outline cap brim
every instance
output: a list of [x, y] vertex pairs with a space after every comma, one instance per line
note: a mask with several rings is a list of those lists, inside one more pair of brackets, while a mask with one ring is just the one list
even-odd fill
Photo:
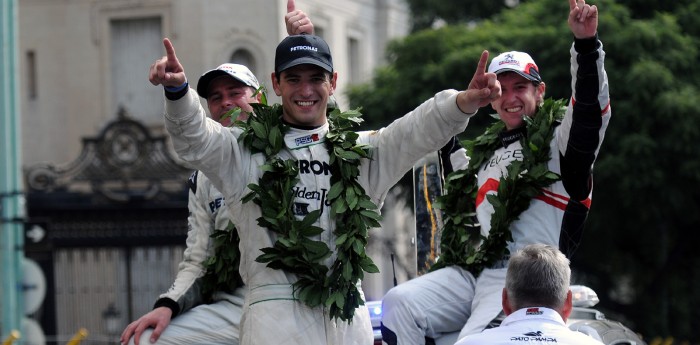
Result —
[[301, 57], [281, 65], [277, 69], [277, 73], [280, 73], [292, 67], [304, 64], [309, 64], [317, 66], [322, 68], [327, 71], [331, 73], [333, 72], [333, 67], [328, 64], [311, 57]]
[[507, 72], [513, 72], [531, 81], [536, 82], [541, 82], [541, 80], [534, 76], [525, 73], [519, 70], [508, 68], [503, 68], [493, 73], [498, 74], [496, 75]]
[[197, 86], [197, 93], [202, 97], [206, 99], [208, 98], [208, 92], [209, 84], [215, 79], [222, 76], [227, 76], [244, 84], [253, 87], [244, 81], [240, 79], [225, 71], [216, 69], [217, 70], [211, 70], [202, 75], [199, 80]]

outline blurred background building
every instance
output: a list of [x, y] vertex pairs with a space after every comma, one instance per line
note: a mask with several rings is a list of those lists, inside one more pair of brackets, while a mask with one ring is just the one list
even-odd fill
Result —
[[[226, 61], [247, 64], [265, 87], [271, 90], [270, 74], [273, 70], [275, 45], [287, 34], [283, 19], [287, 0], [18, 0], [18, 78], [22, 136], [21, 147], [27, 213], [24, 251], [28, 261], [23, 284], [27, 317], [23, 344], [62, 344], [84, 327], [89, 334], [82, 344], [116, 343], [121, 330], [131, 321], [150, 310], [157, 296], [170, 287], [185, 246], [187, 203], [186, 180], [192, 170], [181, 163], [173, 153], [162, 120], [163, 107], [162, 88], [152, 86], [147, 79], [148, 67], [164, 54], [163, 37], [170, 38], [194, 88], [200, 75]], [[328, 40], [339, 77], [337, 100], [341, 109], [349, 106], [344, 93], [348, 85], [369, 81], [375, 68], [384, 62], [384, 49], [389, 40], [406, 35], [410, 27], [408, 9], [402, 0], [354, 0], [344, 1], [296, 0], [296, 7], [306, 12], [314, 22], [316, 34]], [[369, 251], [384, 274], [368, 277], [365, 282], [367, 299], [379, 299], [393, 283], [395, 274], [401, 282], [411, 275], [411, 256], [412, 205], [387, 201], [384, 229], [373, 235]], [[401, 253], [389, 248], [397, 241], [407, 244]], [[272, 91], [268, 91], [271, 103], [279, 101]], [[404, 258], [392, 263], [390, 254]]]

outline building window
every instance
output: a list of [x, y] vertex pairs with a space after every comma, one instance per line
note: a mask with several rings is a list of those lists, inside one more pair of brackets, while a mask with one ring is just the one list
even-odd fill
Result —
[[349, 83], [354, 84], [362, 82], [361, 78], [362, 74], [360, 68], [361, 70], [360, 57], [360, 52], [359, 41], [354, 38], [348, 38], [348, 50], [349, 72]]
[[244, 49], [238, 49], [234, 51], [229, 60], [232, 63], [240, 64], [248, 67], [252, 71], [257, 71], [257, 68], [255, 60], [252, 54], [248, 50]]
[[157, 59], [163, 56], [163, 51], [161, 21], [161, 17], [145, 17], [147, 18], [124, 19], [114, 19], [110, 21], [110, 49], [111, 69], [110, 73], [112, 100], [110, 110], [115, 117], [120, 109], [125, 109], [130, 116], [149, 125], [162, 123], [163, 104], [162, 99], [162, 88], [153, 87], [146, 79], [147, 68]]

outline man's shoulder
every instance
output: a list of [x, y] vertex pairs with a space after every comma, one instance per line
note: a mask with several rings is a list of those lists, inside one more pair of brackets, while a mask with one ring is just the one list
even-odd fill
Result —
[[455, 345], [465, 345], [488, 344], [492, 345], [525, 343], [530, 344], [550, 344], [554, 343], [561, 344], [592, 345], [603, 345], [599, 341], [583, 333], [571, 330], [564, 326], [551, 327], [551, 325], [543, 325], [539, 331], [537, 327], [528, 327], [527, 329], [516, 327], [502, 326], [485, 330], [480, 333], [467, 336], [458, 341]]
[[199, 196], [207, 194], [212, 195], [217, 195], [222, 193], [212, 184], [210, 179], [203, 173], [197, 170], [192, 173], [187, 182], [188, 187], [192, 193]]
[[504, 329], [499, 329], [502, 327], [495, 327], [497, 328], [487, 329], [480, 333], [474, 334], [469, 335], [461, 339], [453, 345], [473, 345], [496, 344], [510, 344], [510, 337], [505, 334], [508, 332], [504, 332]]
[[578, 331], [568, 329], [568, 334], [573, 339], [569, 342], [573, 344], [588, 345], [602, 345], [604, 344], [600, 341], [588, 335]]

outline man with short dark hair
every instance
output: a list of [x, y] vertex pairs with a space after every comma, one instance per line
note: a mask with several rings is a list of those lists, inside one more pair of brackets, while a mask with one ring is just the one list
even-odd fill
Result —
[[483, 345], [511, 344], [521, 342], [532, 344], [601, 345], [601, 342], [583, 333], [571, 330], [565, 324], [572, 310], [572, 293], [569, 288], [571, 273], [568, 259], [557, 249], [551, 246], [540, 244], [531, 244], [511, 255], [508, 266], [505, 285], [502, 291], [502, 307], [507, 316], [498, 327], [488, 329], [480, 333], [466, 336], [454, 345]]
[[209, 125], [196, 93], [187, 87], [184, 71], [169, 40], [164, 41], [167, 57], [163, 72], [151, 78], [152, 83], [182, 90], [166, 94], [166, 128], [180, 157], [201, 169], [223, 193], [241, 238], [241, 276], [249, 289], [243, 312], [241, 344], [367, 345], [373, 342], [372, 330], [360, 283], [365, 272], [376, 272], [376, 267], [365, 252], [369, 228], [379, 226], [377, 212], [390, 188], [423, 156], [440, 148], [464, 129], [475, 110], [501, 95], [495, 74], [486, 72], [488, 52], [483, 52], [472, 80], [465, 91], [448, 90], [440, 92], [409, 113], [380, 130], [359, 133], [349, 130], [351, 124], [360, 120], [351, 113], [327, 113], [327, 103], [335, 91], [337, 78], [328, 44], [321, 38], [310, 34], [286, 37], [277, 47], [272, 81], [274, 91], [282, 100], [282, 106], [258, 107], [244, 127], [220, 131]]

